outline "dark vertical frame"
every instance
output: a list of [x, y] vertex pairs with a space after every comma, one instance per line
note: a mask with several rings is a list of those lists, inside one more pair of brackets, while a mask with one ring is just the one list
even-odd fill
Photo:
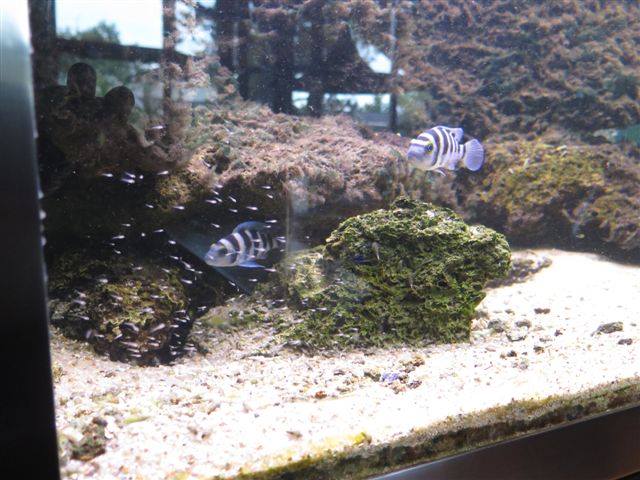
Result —
[[0, 478], [59, 479], [47, 315], [41, 225], [38, 197], [38, 182], [35, 152], [35, 128], [27, 0], [2, 2], [0, 9], [0, 130], [1, 134], [0, 161], [2, 168], [0, 178], [0, 217], [2, 224], [0, 239], [0, 293], [2, 300], [0, 315], [0, 386]]
[[56, 21], [55, 0], [31, 0], [29, 3], [29, 12], [31, 31], [32, 32], [31, 41], [33, 49], [32, 59], [33, 73], [33, 82], [37, 91], [41, 88], [57, 84], [58, 76], [58, 64], [57, 59], [59, 52], [56, 46]]

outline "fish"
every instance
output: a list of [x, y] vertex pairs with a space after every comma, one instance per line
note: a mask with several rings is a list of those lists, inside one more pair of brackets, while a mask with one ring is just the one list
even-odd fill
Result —
[[625, 128], [614, 128], [597, 130], [592, 134], [596, 137], [600, 137], [610, 143], [618, 143], [625, 142], [634, 143], [640, 147], [640, 124], [636, 124]]
[[464, 133], [462, 128], [454, 128], [442, 126], [436, 126], [422, 133], [415, 139], [411, 140], [407, 156], [410, 162], [418, 169], [428, 171], [435, 171], [443, 175], [445, 170], [455, 171], [462, 166], [472, 171], [478, 171], [484, 163], [484, 150], [481, 143], [475, 138], [465, 143], [461, 143]]
[[280, 247], [281, 239], [272, 237], [266, 224], [255, 221], [248, 221], [237, 225], [231, 234], [219, 240], [211, 245], [204, 259], [207, 264], [214, 267], [228, 267], [265, 268], [254, 260], [266, 259], [270, 251]]

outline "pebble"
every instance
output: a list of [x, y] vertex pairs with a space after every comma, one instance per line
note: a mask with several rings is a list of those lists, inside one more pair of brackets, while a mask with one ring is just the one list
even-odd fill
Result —
[[515, 350], [511, 350], [503, 354], [502, 352], [500, 355], [500, 357], [504, 359], [504, 358], [511, 357], [515, 357], [517, 356], [517, 352]]
[[633, 339], [631, 338], [623, 338], [625, 339], [620, 339], [618, 342], [618, 344], [623, 345], [630, 345], [633, 343]]
[[527, 338], [527, 331], [523, 329], [520, 330], [507, 332], [507, 338], [512, 342], [516, 342], [524, 340]]
[[410, 389], [414, 389], [418, 387], [422, 384], [422, 381], [420, 380], [413, 380], [407, 384], [407, 387]]
[[489, 322], [488, 321], [487, 327], [492, 330], [493, 333], [500, 333], [505, 331], [505, 325], [503, 321], [499, 320], [493, 320]]
[[594, 334], [608, 334], [619, 331], [623, 331], [623, 323], [618, 321], [619, 322], [613, 322], [602, 324], [598, 327]]

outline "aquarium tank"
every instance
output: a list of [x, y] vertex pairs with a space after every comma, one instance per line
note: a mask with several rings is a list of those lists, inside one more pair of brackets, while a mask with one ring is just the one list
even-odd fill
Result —
[[63, 479], [362, 479], [513, 438], [640, 401], [640, 9], [638, 1], [401, 0], [29, 0], [38, 153], [59, 456]]

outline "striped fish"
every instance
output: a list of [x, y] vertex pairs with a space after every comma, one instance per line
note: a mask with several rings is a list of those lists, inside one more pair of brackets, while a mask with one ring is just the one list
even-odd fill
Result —
[[443, 169], [454, 171], [463, 166], [472, 171], [476, 171], [480, 169], [484, 161], [484, 150], [479, 140], [473, 139], [463, 144], [461, 142], [464, 133], [462, 128], [453, 128], [442, 126], [436, 126], [424, 132], [411, 141], [407, 156], [415, 167], [427, 171], [435, 171], [443, 175]]
[[275, 238], [270, 235], [267, 225], [256, 221], [250, 221], [239, 224], [230, 235], [220, 239], [211, 246], [205, 256], [205, 262], [214, 267], [230, 267], [265, 268], [256, 262], [255, 260], [265, 259], [272, 250], [280, 247], [280, 237]]

